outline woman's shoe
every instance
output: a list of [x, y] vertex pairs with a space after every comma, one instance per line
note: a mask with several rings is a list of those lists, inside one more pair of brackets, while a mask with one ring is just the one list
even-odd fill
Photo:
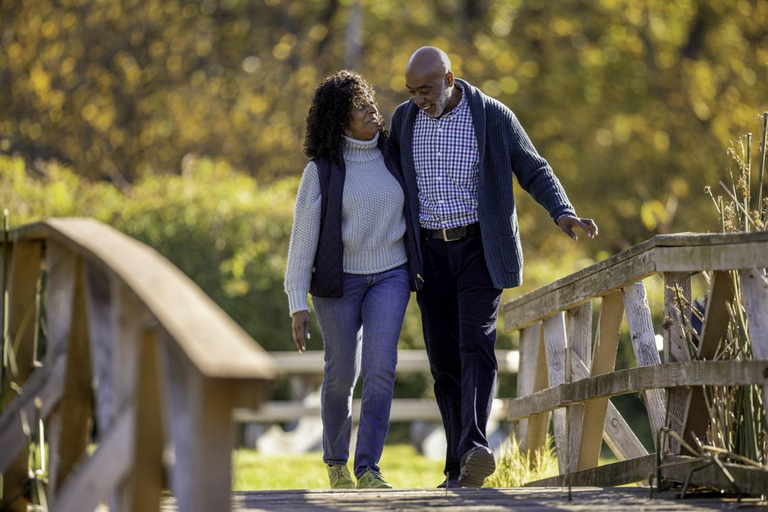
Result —
[[357, 486], [358, 489], [373, 488], [382, 488], [391, 489], [392, 487], [389, 483], [384, 480], [380, 472], [370, 469], [358, 479]]
[[349, 471], [346, 465], [327, 465], [327, 470], [330, 482], [331, 489], [355, 489], [355, 484], [352, 479]]

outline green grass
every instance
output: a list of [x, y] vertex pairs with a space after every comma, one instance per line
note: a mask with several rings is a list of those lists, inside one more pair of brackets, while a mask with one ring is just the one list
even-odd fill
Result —
[[[253, 450], [240, 449], [234, 453], [233, 487], [234, 491], [257, 490], [319, 489], [328, 489], [328, 479], [321, 453], [317, 452], [297, 455], [263, 455]], [[412, 445], [386, 445], [379, 465], [386, 480], [396, 488], [435, 488], [444, 478], [442, 473], [443, 461], [429, 459], [419, 454]], [[351, 460], [348, 466], [352, 472]]]

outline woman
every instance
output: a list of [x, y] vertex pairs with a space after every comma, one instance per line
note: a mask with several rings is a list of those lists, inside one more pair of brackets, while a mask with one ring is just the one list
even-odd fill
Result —
[[359, 75], [350, 71], [340, 71], [324, 80], [317, 86], [309, 112], [304, 146], [305, 154], [312, 159], [305, 168], [297, 196], [285, 280], [285, 290], [288, 295], [294, 341], [299, 351], [304, 352], [310, 321], [307, 293], [311, 293], [323, 340], [325, 363], [321, 400], [323, 431], [323, 453], [332, 489], [356, 488], [347, 467], [350, 443], [352, 394], [359, 374], [363, 377], [362, 401], [354, 466], [357, 488], [392, 488], [381, 475], [378, 465], [388, 429], [397, 358], [397, 344], [410, 291], [415, 290], [420, 279], [416, 246], [402, 174], [389, 148], [386, 129], [376, 107], [372, 87]]

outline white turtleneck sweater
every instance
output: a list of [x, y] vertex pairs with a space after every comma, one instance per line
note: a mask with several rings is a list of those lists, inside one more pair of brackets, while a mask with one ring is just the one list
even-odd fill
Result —
[[[343, 272], [355, 274], [369, 274], [382, 272], [397, 267], [407, 261], [404, 240], [406, 228], [404, 213], [404, 197], [402, 188], [386, 168], [383, 156], [377, 146], [379, 134], [369, 141], [361, 141], [344, 136], [345, 146], [343, 152], [346, 169], [343, 193], [342, 208]], [[311, 160], [304, 170], [296, 201], [285, 278], [285, 290], [288, 295], [290, 314], [303, 310], [309, 311], [307, 299], [319, 237], [321, 214], [321, 193], [317, 167]]]

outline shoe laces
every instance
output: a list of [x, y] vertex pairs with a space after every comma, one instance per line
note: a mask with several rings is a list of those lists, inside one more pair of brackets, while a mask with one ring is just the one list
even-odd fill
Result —
[[344, 472], [344, 467], [340, 465], [334, 465], [336, 466], [332, 466], [332, 472], [334, 477], [338, 478], [345, 477]]
[[375, 479], [378, 479], [383, 480], [383, 477], [380, 471], [375, 470], [370, 467], [366, 469], [366, 472], [371, 474]]

